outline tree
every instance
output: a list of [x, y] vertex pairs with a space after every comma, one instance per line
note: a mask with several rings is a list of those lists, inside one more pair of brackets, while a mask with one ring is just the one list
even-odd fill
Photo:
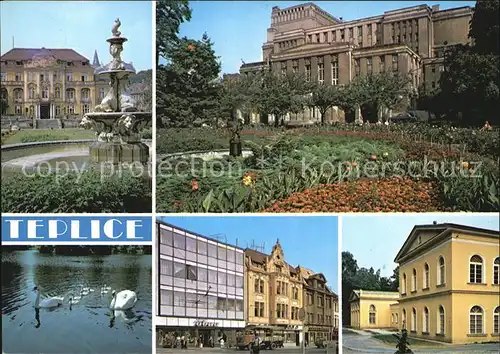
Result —
[[474, 51], [479, 54], [486, 54], [499, 55], [499, 20], [498, 16], [499, 12], [499, 0], [477, 0], [475, 6], [474, 13], [470, 25], [469, 36], [474, 42]]
[[261, 114], [272, 114], [274, 117], [274, 123], [276, 127], [284, 123], [284, 116], [290, 112], [297, 112], [303, 110], [306, 102], [305, 98], [308, 91], [308, 87], [302, 75], [294, 74], [285, 74], [264, 70], [253, 77], [254, 82], [256, 89], [255, 95], [251, 98], [253, 104]]
[[325, 123], [325, 115], [327, 111], [331, 108], [335, 106], [341, 106], [343, 103], [343, 96], [344, 92], [339, 86], [333, 85], [326, 85], [318, 81], [314, 83], [311, 91], [311, 95], [308, 97], [307, 104], [309, 106], [318, 108], [320, 115], [321, 124], [324, 125]]
[[191, 10], [189, 7], [189, 2], [186, 0], [178, 0], [174, 1], [166, 0], [160, 0], [156, 2], [156, 65], [159, 66], [159, 57], [161, 56], [166, 59], [168, 58], [168, 54], [172, 46], [175, 45], [178, 39], [177, 37], [179, 30], [180, 24], [191, 19]]
[[5, 114], [8, 108], [9, 107], [7, 98], [3, 97], [1, 97], [0, 100], [0, 112], [3, 116]]
[[376, 119], [383, 108], [390, 109], [396, 108], [408, 98], [410, 94], [410, 76], [396, 72], [383, 72], [359, 77], [353, 83], [355, 95], [359, 105], [363, 108], [376, 114]]
[[218, 116], [228, 119], [236, 119], [235, 115], [238, 109], [244, 116], [251, 114], [256, 108], [253, 104], [252, 98], [256, 95], [257, 89], [256, 85], [258, 82], [251, 77], [245, 75], [235, 74], [233, 75], [224, 75], [221, 84], [221, 89], [219, 101], [219, 110], [220, 112]]
[[190, 126], [196, 121], [210, 120], [217, 112], [219, 105], [218, 100], [220, 92], [220, 86], [219, 75], [221, 68], [213, 49], [213, 44], [207, 34], [205, 33], [200, 41], [186, 38], [181, 38], [173, 45], [168, 53], [168, 60], [166, 64], [159, 67], [157, 71], [157, 109], [158, 115], [166, 120], [170, 125], [181, 126]]

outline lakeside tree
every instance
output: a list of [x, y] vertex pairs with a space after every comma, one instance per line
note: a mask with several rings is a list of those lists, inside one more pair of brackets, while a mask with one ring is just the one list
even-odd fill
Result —
[[167, 64], [159, 66], [157, 73], [157, 114], [171, 126], [183, 127], [192, 126], [196, 121], [201, 122], [211, 120], [219, 109], [220, 87], [219, 73], [222, 67], [213, 49], [213, 43], [205, 32], [201, 40], [181, 38], [172, 45], [167, 55]]
[[372, 267], [369, 268], [359, 267], [357, 261], [352, 253], [344, 251], [342, 253], [342, 316], [344, 324], [349, 325], [350, 323], [350, 317], [349, 298], [354, 290], [389, 291], [398, 291], [399, 283], [399, 267], [395, 268], [391, 277], [382, 277], [380, 274], [381, 270], [376, 270]]

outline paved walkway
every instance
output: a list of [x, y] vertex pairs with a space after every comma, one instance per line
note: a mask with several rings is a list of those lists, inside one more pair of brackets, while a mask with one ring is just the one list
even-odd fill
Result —
[[[356, 330], [344, 329], [342, 336], [342, 348], [344, 354], [363, 353], [394, 353], [396, 350], [395, 346], [388, 345], [372, 337], [372, 333]], [[433, 354], [437, 353], [458, 354], [462, 354], [466, 353], [473, 354], [484, 354], [499, 353], [499, 343], [485, 344], [455, 345], [448, 345], [432, 346], [431, 341], [429, 347], [417, 346], [411, 348], [415, 354]]]

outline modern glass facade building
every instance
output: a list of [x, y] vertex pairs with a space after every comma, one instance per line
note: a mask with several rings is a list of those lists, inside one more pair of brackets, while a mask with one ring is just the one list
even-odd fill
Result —
[[157, 221], [157, 301], [157, 316], [156, 321], [157, 329], [161, 330], [163, 339], [174, 338], [181, 336], [187, 337], [190, 345], [208, 345], [211, 337], [215, 344], [219, 338], [224, 338], [227, 343], [235, 340], [236, 332], [245, 327], [243, 293], [244, 295], [244, 250], [177, 227]]

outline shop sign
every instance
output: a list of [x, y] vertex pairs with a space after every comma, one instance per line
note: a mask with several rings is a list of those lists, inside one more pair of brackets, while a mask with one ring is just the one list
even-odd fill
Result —
[[199, 327], [218, 327], [218, 322], [213, 321], [197, 320], [195, 321], [194, 322], [194, 326]]

